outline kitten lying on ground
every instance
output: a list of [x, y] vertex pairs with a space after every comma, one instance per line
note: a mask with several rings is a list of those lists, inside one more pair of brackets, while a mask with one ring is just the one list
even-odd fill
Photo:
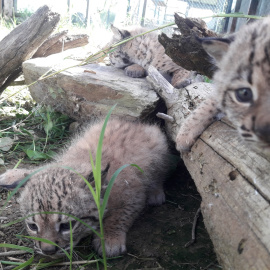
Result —
[[[126, 252], [126, 234], [131, 226], [146, 204], [159, 205], [165, 201], [165, 195], [163, 191], [163, 184], [168, 166], [168, 149], [166, 137], [157, 126], [153, 126], [116, 120], [110, 120], [107, 126], [104, 137], [102, 155], [102, 197], [114, 172], [123, 165], [129, 163], [137, 164], [143, 171], [143, 173], [134, 167], [130, 166], [121, 171], [113, 185], [103, 221], [104, 225], [106, 251], [107, 257], [116, 256]], [[75, 245], [84, 237], [93, 231], [69, 216], [58, 214], [45, 214], [29, 215], [42, 212], [60, 212], [69, 214], [82, 220], [96, 230], [99, 230], [99, 217], [97, 208], [89, 189], [81, 178], [75, 173], [61, 166], [69, 166], [81, 174], [93, 184], [93, 175], [90, 162], [89, 151], [95, 158], [98, 141], [103, 123], [98, 123], [89, 127], [83, 134], [73, 141], [67, 149], [52, 162], [50, 167], [40, 171], [32, 176], [21, 190], [19, 199], [20, 209], [23, 216], [28, 216], [25, 221], [29, 235], [50, 240], [54, 242], [62, 248], [68, 250], [70, 246], [70, 221], [72, 221], [73, 244]], [[8, 188], [15, 188], [24, 177], [35, 170], [19, 169], [9, 170], [0, 176], [0, 186]], [[54, 257], [63, 255], [63, 251], [56, 246], [39, 241], [33, 241], [38, 253]], [[98, 253], [102, 254], [100, 238], [94, 235], [93, 246]]]
[[[118, 68], [125, 68], [126, 75], [136, 78], [144, 77], [146, 76], [149, 65], [153, 66], [176, 88], [183, 88], [191, 83], [191, 77], [194, 76], [191, 72], [175, 64], [170, 57], [165, 54], [165, 50], [158, 40], [158, 35], [155, 31], [133, 39], [115, 48], [109, 55], [110, 60], [112, 65]], [[117, 43], [127, 38], [135, 36], [147, 31], [148, 29], [140, 27], [123, 29], [118, 29], [112, 25], [111, 28], [114, 35], [109, 45]]]

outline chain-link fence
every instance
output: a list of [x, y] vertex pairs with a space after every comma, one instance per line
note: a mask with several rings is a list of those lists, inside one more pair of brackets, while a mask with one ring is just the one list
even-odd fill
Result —
[[[165, 24], [174, 21], [174, 13], [177, 12], [189, 17], [204, 17], [223, 12], [227, 12], [228, 7], [232, 5], [233, 0], [101, 0], [97, 1], [85, 0], [60, 0], [56, 1], [52, 0], [39, 0], [39, 6], [46, 3], [50, 6], [53, 6], [57, 12], [65, 12], [69, 11], [70, 15], [75, 23], [79, 23], [83, 25], [91, 25], [109, 27], [110, 23], [114, 23], [116, 25], [140, 25], [152, 27]], [[224, 19], [220, 18], [204, 18], [209, 28], [217, 32], [222, 32]], [[18, 7], [22, 9], [31, 7], [34, 11], [38, 5], [36, 1], [26, 0], [18, 0]], [[89, 8], [86, 7], [88, 3]]]
[[[174, 21], [174, 13], [177, 12], [184, 16], [193, 17], [206, 17], [227, 11], [229, 5], [233, 1], [227, 0], [162, 0], [134, 1], [136, 0], [130, 2], [130, 12], [132, 18], [132, 22], [135, 24], [142, 24], [146, 26], [153, 26], [165, 24]], [[222, 18], [205, 18], [204, 20], [206, 21], [209, 28], [210, 29], [217, 32], [221, 32], [223, 29], [223, 22]]]

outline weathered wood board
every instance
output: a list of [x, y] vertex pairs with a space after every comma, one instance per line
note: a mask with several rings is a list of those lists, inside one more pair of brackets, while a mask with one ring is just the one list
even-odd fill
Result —
[[[235, 129], [225, 118], [224, 121], [219, 121], [212, 124], [199, 138], [189, 153], [185, 153], [182, 157], [202, 197], [201, 208], [205, 224], [213, 243], [220, 262], [225, 269], [270, 269], [270, 164], [268, 159], [260, 154], [252, 151], [239, 138]], [[148, 78], [168, 106], [168, 115], [172, 115], [175, 121], [167, 123], [167, 131], [174, 140], [183, 121], [194, 108], [210, 93], [214, 90], [212, 86], [202, 83], [190, 85], [184, 89], [178, 90], [167, 84], [162, 77], [158, 75], [154, 69], [150, 68]]]

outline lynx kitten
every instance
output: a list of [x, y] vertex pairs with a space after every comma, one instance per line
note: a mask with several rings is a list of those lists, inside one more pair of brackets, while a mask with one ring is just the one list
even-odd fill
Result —
[[[103, 196], [108, 183], [115, 171], [123, 165], [129, 163], [137, 164], [142, 169], [143, 173], [136, 168], [131, 166], [124, 169], [118, 176], [112, 188], [104, 218], [104, 224], [106, 251], [107, 256], [116, 256], [126, 252], [126, 234], [129, 229], [146, 204], [159, 205], [165, 201], [165, 195], [163, 191], [163, 182], [166, 175], [168, 150], [166, 138], [158, 127], [119, 120], [110, 120], [108, 124], [104, 136], [102, 160], [102, 196]], [[95, 156], [102, 123], [98, 123], [89, 127], [83, 134], [73, 141], [69, 147], [53, 162], [49, 168], [40, 171], [32, 176], [21, 190], [19, 198], [20, 209], [23, 216], [28, 216], [32, 214], [46, 211], [67, 213], [84, 221], [94, 229], [98, 230], [99, 222], [97, 208], [89, 190], [84, 181], [75, 173], [61, 166], [68, 166], [73, 168], [91, 182], [93, 181], [89, 156], [89, 152]], [[72, 221], [73, 241], [75, 246], [83, 237], [91, 233], [90, 229], [68, 216], [59, 214], [38, 214], [26, 218], [25, 222], [28, 233], [33, 236], [50, 240], [68, 251], [70, 243], [70, 220]], [[23, 178], [35, 170], [15, 169], [8, 171], [0, 176], [0, 186], [13, 189]], [[33, 242], [38, 253], [54, 257], [63, 255], [62, 250], [52, 245], [38, 241]], [[101, 254], [101, 240], [94, 234], [93, 245], [96, 251]]]
[[215, 73], [214, 78], [216, 89], [216, 94], [201, 104], [185, 121], [181, 127], [176, 140], [177, 144], [177, 149], [181, 151], [188, 151], [195, 141], [205, 128], [213, 122], [214, 116], [220, 112], [225, 113], [230, 120], [237, 128], [239, 135], [254, 149], [258, 149], [266, 154], [270, 154], [270, 48], [270, 18], [266, 18], [244, 26], [238, 33], [226, 38], [211, 38], [202, 40], [202, 44], [205, 49], [216, 61], [219, 70]]
[[[181, 88], [191, 83], [190, 79], [191, 73], [173, 62], [171, 58], [165, 54], [165, 50], [158, 40], [158, 33], [152, 32], [133, 39], [119, 46], [109, 55], [111, 64], [118, 68], [125, 68], [126, 75], [136, 78], [145, 77], [149, 65], [153, 66], [167, 79], [171, 82], [174, 87]], [[112, 25], [111, 28], [114, 35], [110, 44], [113, 44], [121, 41], [121, 40], [135, 36], [147, 31], [146, 28], [139, 27], [127, 28], [126, 30], [118, 29]]]

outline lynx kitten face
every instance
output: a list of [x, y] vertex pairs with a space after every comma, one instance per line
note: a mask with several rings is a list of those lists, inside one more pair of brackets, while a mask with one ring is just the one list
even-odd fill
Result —
[[[106, 251], [107, 256], [116, 256], [126, 251], [126, 234], [135, 219], [147, 203], [153, 205], [158, 205], [164, 202], [163, 182], [166, 175], [168, 148], [165, 136], [156, 126], [145, 125], [117, 120], [110, 120], [106, 129], [103, 143], [102, 166], [102, 187], [101, 196], [103, 196], [109, 181], [116, 170], [125, 164], [137, 164], [145, 173], [141, 173], [136, 167], [127, 167], [119, 174], [112, 188], [103, 222], [104, 226]], [[29, 235], [50, 240], [65, 250], [70, 249], [70, 230], [72, 229], [74, 246], [85, 236], [91, 233], [91, 229], [70, 216], [74, 216], [82, 220], [95, 230], [99, 230], [98, 210], [87, 185], [76, 173], [63, 167], [71, 167], [84, 176], [94, 186], [92, 172], [89, 157], [89, 152], [95, 156], [102, 123], [97, 123], [85, 130], [83, 134], [73, 141], [69, 147], [49, 166], [32, 175], [20, 192], [19, 202], [22, 215], [26, 217], [25, 223]], [[27, 175], [37, 170], [14, 169], [8, 171], [0, 176], [0, 186], [8, 188], [13, 188]], [[63, 255], [63, 251], [55, 246], [39, 241], [34, 241], [35, 247], [38, 253], [55, 257]], [[102, 253], [100, 239], [94, 234], [93, 245], [98, 254]], [[58, 213], [46, 214], [42, 212], [60, 212]], [[60, 213], [68, 214], [68, 216]]]
[[[179, 66], [172, 61], [170, 57], [166, 55], [163, 47], [158, 40], [158, 33], [152, 32], [136, 38], [115, 48], [113, 52], [109, 56], [112, 65], [119, 68], [125, 68], [126, 75], [136, 78], [145, 77], [148, 69], [149, 65], [153, 66], [164, 75], [164, 77], [170, 81], [174, 87], [181, 88], [191, 83], [191, 76], [190, 72]], [[110, 43], [110, 45], [117, 43], [127, 38], [133, 37], [147, 31], [147, 29], [141, 27], [122, 29], [121, 30], [113, 26], [110, 26], [114, 35]]]
[[[237, 33], [227, 39], [206, 39], [201, 42], [205, 50], [215, 59], [219, 69], [214, 76], [214, 80], [216, 88], [216, 95], [205, 102], [187, 119], [181, 128], [178, 135], [177, 140], [178, 150], [183, 151], [189, 149], [194, 142], [196, 138], [212, 121], [214, 114], [220, 111], [224, 112], [236, 127], [242, 139], [248, 143], [251, 148], [258, 149], [266, 154], [270, 154], [270, 49], [270, 17], [245, 26]], [[201, 123], [195, 124], [197, 117]], [[197, 125], [194, 131], [191, 128]]]

